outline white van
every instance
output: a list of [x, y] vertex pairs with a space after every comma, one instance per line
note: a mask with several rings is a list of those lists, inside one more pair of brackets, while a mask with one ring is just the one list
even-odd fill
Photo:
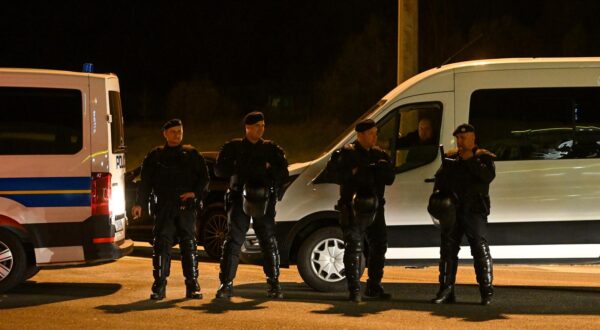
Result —
[[[441, 164], [437, 144], [443, 144], [447, 150], [455, 146], [452, 130], [462, 122], [475, 125], [479, 145], [496, 153], [496, 178], [491, 185], [491, 210], [488, 236], [492, 254], [496, 262], [570, 262], [600, 262], [600, 58], [554, 58], [549, 59], [495, 59], [452, 64], [430, 70], [413, 77], [395, 88], [362, 117], [375, 119], [379, 128], [379, 144], [394, 158], [397, 175], [394, 184], [386, 189], [385, 211], [388, 228], [389, 246], [386, 257], [390, 263], [423, 265], [436, 263], [439, 257], [439, 230], [434, 226], [425, 208], [432, 190], [434, 174]], [[292, 178], [282, 202], [277, 204], [277, 228], [282, 264], [297, 263], [300, 274], [307, 284], [318, 290], [343, 290], [343, 244], [338, 223], [338, 212], [333, 209], [339, 194], [339, 187], [326, 181], [322, 172], [333, 151], [356, 139], [352, 124], [318, 159], [307, 163], [290, 165]], [[428, 118], [433, 123], [435, 139], [434, 145], [399, 147], [398, 139], [417, 129], [418, 120]], [[250, 232], [243, 251], [245, 260], [251, 259], [258, 252], [256, 237]], [[464, 241], [459, 258], [471, 259], [468, 247]]]
[[125, 146], [118, 78], [113, 74], [99, 74], [33, 69], [0, 68], [0, 293], [7, 290], [36, 274], [40, 267], [86, 264], [117, 259], [131, 251], [133, 246], [132, 241], [124, 238], [126, 225], [124, 196]]

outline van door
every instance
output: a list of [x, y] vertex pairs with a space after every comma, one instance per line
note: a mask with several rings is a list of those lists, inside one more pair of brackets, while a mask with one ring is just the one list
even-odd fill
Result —
[[[570, 258], [597, 257], [599, 251], [579, 244], [597, 242], [598, 238], [590, 226], [599, 227], [600, 177], [600, 90], [597, 83], [600, 72], [598, 68], [576, 69], [539, 69], [472, 72], [456, 74], [456, 88], [457, 122], [469, 122], [476, 127], [479, 145], [497, 154], [496, 165], [496, 179], [491, 183], [490, 194], [492, 203], [489, 238], [494, 258]], [[528, 249], [514, 248], [521, 245], [529, 245]]]
[[[379, 132], [378, 144], [390, 155], [394, 162], [397, 174], [394, 184], [386, 189], [385, 195], [386, 201], [385, 207], [389, 246], [386, 258], [395, 259], [403, 259], [436, 258], [436, 249], [430, 249], [431, 256], [419, 255], [420, 250], [410, 248], [435, 247], [439, 245], [439, 233], [433, 225], [427, 210], [427, 203], [433, 188], [433, 177], [440, 165], [440, 158], [438, 150], [439, 143], [450, 144], [439, 137], [450, 136], [454, 126], [454, 100], [452, 92], [426, 94], [402, 99], [393, 104], [394, 111], [387, 112], [386, 116], [378, 120]], [[430, 127], [430, 138], [425, 138], [427, 134], [419, 134], [424, 125]]]

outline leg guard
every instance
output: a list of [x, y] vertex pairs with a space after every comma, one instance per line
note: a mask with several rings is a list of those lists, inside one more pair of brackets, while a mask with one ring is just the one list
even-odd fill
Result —
[[197, 247], [195, 240], [186, 240], [180, 242], [181, 257], [183, 273], [185, 278], [186, 292], [186, 297], [193, 299], [201, 299], [202, 295], [200, 287], [197, 280], [199, 274], [198, 270]]
[[486, 305], [490, 304], [494, 293], [493, 284], [492, 286], [493, 278], [493, 264], [491, 256], [487, 242], [481, 242], [479, 252], [480, 252], [474, 260], [474, 266], [476, 274], [477, 282], [478, 282], [481, 296], [481, 304]]

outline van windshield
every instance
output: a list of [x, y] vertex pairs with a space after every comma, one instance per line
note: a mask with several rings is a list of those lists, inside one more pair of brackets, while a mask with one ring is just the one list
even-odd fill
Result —
[[357, 123], [361, 121], [369, 116], [377, 110], [384, 104], [385, 104], [387, 100], [381, 99], [367, 111], [356, 120], [340, 134], [329, 144], [327, 146], [319, 156], [320, 157], [328, 153], [339, 141], [345, 137], [351, 132], [353, 131]]
[[112, 153], [122, 153], [126, 151], [125, 141], [123, 120], [120, 93], [116, 91], [109, 91], [109, 95], [110, 113], [112, 118], [111, 127], [111, 131]]

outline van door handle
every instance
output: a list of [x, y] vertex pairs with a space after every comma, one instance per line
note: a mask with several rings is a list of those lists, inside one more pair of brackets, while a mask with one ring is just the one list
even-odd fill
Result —
[[433, 183], [435, 182], [435, 178], [427, 178], [423, 180], [425, 181], [423, 182], [428, 183]]

